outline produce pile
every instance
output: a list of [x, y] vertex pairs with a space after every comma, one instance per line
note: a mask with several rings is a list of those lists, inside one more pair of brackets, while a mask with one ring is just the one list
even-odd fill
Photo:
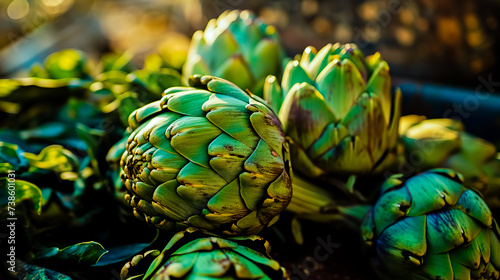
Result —
[[[318, 50], [311, 46], [293, 58], [287, 57], [275, 27], [265, 24], [250, 11], [228, 11], [208, 23], [204, 31], [196, 31], [186, 52], [155, 52], [147, 56], [142, 67], [135, 66], [130, 53], [103, 55], [98, 62], [79, 50], [68, 49], [48, 55], [43, 65], [32, 66], [27, 77], [0, 80], [0, 170], [1, 182], [0, 211], [1, 227], [14, 237], [1, 242], [2, 252], [8, 252], [2, 275], [19, 279], [306, 279], [308, 271], [297, 274], [289, 264], [280, 264], [281, 254], [271, 251], [272, 240], [281, 240], [278, 248], [303, 245], [306, 231], [328, 231], [356, 236], [357, 243], [341, 245], [345, 248], [362, 246], [368, 267], [359, 267], [382, 279], [500, 279], [500, 229], [491, 212], [500, 206], [500, 158], [494, 145], [468, 133], [460, 121], [449, 119], [430, 119], [417, 115], [401, 116], [401, 91], [392, 88], [389, 67], [378, 52], [366, 57], [354, 43], [327, 45]], [[330, 260], [317, 256], [316, 262], [327, 266]]]

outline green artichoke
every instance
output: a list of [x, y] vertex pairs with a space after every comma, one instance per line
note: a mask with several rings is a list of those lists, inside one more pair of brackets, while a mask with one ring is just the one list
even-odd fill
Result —
[[[176, 234], [156, 258], [152, 262], [142, 279], [255, 279], [287, 279], [285, 271], [276, 260], [269, 259], [270, 248], [269, 243], [258, 236], [254, 235], [242, 237], [236, 237], [224, 239], [216, 235], [194, 229], [190, 228]], [[131, 265], [126, 265], [122, 271], [122, 279], [126, 279], [128, 271]], [[132, 265], [136, 265], [137, 261], [133, 260]]]
[[434, 169], [405, 180], [400, 174], [391, 176], [383, 185], [381, 195], [378, 201], [365, 217], [362, 226], [362, 236], [368, 256], [376, 271], [382, 279], [499, 279], [500, 257], [500, 247], [498, 227], [490, 210], [479, 194], [463, 186], [463, 176], [449, 169]]
[[250, 11], [235, 11], [227, 11], [220, 15], [218, 19], [213, 19], [208, 23], [204, 32], [200, 30], [194, 33], [191, 43], [186, 62], [183, 68], [183, 73], [186, 80], [192, 75], [196, 74], [217, 76], [231, 81], [244, 90], [249, 89], [255, 94], [262, 96], [262, 86], [267, 75], [278, 75], [282, 69], [281, 62], [284, 56], [278, 35], [274, 27], [265, 24]]
[[277, 220], [280, 212], [285, 209], [291, 198], [291, 185], [288, 147], [278, 119], [259, 97], [252, 97], [230, 82], [210, 76], [194, 76], [189, 80], [191, 87], [173, 87], [166, 90], [161, 100], [149, 104], [133, 112], [129, 118], [131, 133], [120, 163], [122, 169], [121, 178], [129, 193], [125, 198], [133, 206], [135, 215], [160, 228], [170, 230], [190, 226], [217, 231], [227, 234], [254, 234]]
[[381, 59], [379, 53], [365, 58], [355, 44], [337, 44], [333, 45], [329, 44], [317, 52], [314, 47], [306, 48], [300, 59], [289, 62], [286, 67], [280, 87], [275, 76], [269, 76], [264, 87], [264, 97], [278, 114], [283, 125], [284, 133], [292, 139], [291, 154], [294, 169], [312, 177], [316, 177], [326, 174], [369, 174], [383, 171], [395, 162], [401, 102], [401, 93], [397, 90], [394, 98], [391, 98], [391, 80], [387, 63]]
[[[459, 121], [451, 119], [427, 119], [423, 116], [409, 115], [401, 118], [400, 126], [401, 140], [405, 150], [406, 156], [406, 160], [401, 169], [408, 170], [414, 170], [419, 172], [428, 169], [441, 167], [455, 170], [463, 175], [465, 179], [465, 183], [468, 187], [472, 187], [480, 191], [484, 194], [494, 193], [498, 193], [500, 188], [500, 161], [497, 157], [497, 151], [494, 145], [485, 140], [465, 132], [463, 124]], [[498, 196], [485, 196], [489, 204], [499, 205], [500, 203]]]

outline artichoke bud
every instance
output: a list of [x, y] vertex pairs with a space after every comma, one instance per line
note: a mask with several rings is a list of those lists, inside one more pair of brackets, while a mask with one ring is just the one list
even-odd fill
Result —
[[[283, 125], [285, 134], [291, 138], [293, 145], [291, 149], [292, 162], [298, 171], [311, 176], [320, 176], [334, 173], [339, 174], [363, 174], [378, 173], [388, 169], [396, 162], [397, 142], [401, 102], [401, 94], [398, 90], [391, 98], [391, 82], [387, 63], [374, 55], [369, 62], [355, 44], [343, 44], [327, 45], [318, 51], [312, 47], [306, 48], [300, 58], [289, 62], [285, 68], [280, 90], [274, 79], [267, 79], [264, 88], [264, 95], [266, 99], [277, 112]], [[282, 99], [275, 96], [283, 95]]]
[[149, 104], [133, 112], [129, 117], [129, 126], [132, 131], [127, 141], [126, 149], [121, 158], [121, 178], [128, 192], [126, 197], [136, 216], [157, 227], [168, 230], [184, 228], [194, 226], [231, 235], [253, 234], [275, 222], [280, 212], [285, 209], [291, 198], [291, 186], [288, 156], [289, 151], [279, 120], [261, 98], [247, 94], [231, 82], [210, 76], [192, 76], [189, 81], [191, 87], [172, 87], [166, 90], [161, 100]]
[[464, 186], [462, 176], [451, 169], [433, 169], [410, 178], [404, 178], [399, 174], [390, 177], [383, 186], [380, 198], [365, 217], [362, 226], [362, 236], [367, 255], [377, 274], [384, 280], [404, 279], [498, 279], [500, 275], [498, 270], [500, 263], [500, 247], [498, 227], [489, 208], [478, 193]]
[[497, 194], [500, 186], [498, 173], [500, 174], [498, 165], [499, 159], [496, 158], [497, 152], [495, 146], [491, 143], [485, 140], [465, 132], [464, 124], [459, 121], [451, 119], [427, 119], [423, 116], [409, 115], [402, 118], [400, 123], [401, 141], [404, 147], [406, 156], [409, 160], [404, 164], [410, 164], [418, 171], [422, 171], [427, 169], [441, 167], [454, 169], [464, 175], [465, 179], [465, 183], [468, 187], [472, 187], [482, 192], [486, 200], [489, 204], [497, 206], [498, 204], [496, 196], [490, 194]]
[[268, 242], [256, 235], [241, 237], [224, 238], [209, 232], [193, 228], [189, 228], [174, 235], [162, 251], [158, 254], [158, 250], [151, 251], [146, 257], [154, 256], [148, 268], [139, 270], [146, 260], [142, 259], [139, 264], [134, 258], [122, 268], [122, 279], [135, 279], [134, 277], [142, 276], [142, 279], [288, 279], [285, 269], [276, 261], [270, 258], [270, 246]]
[[213, 75], [230, 80], [242, 89], [251, 91], [262, 98], [262, 88], [267, 75], [273, 75], [280, 77], [284, 55], [277, 32], [274, 27], [265, 24], [250, 11], [239, 11], [235, 10], [222, 13], [217, 20], [213, 19], [208, 23], [204, 32], [198, 31], [194, 34], [183, 71], [186, 82], [193, 74]]

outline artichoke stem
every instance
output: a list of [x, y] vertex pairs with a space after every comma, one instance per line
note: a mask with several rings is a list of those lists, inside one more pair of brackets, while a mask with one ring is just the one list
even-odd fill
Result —
[[345, 183], [340, 180], [334, 178], [328, 177], [324, 178], [327, 183], [336, 187], [341, 191], [348, 197], [354, 200], [355, 201], [362, 203], [366, 203], [367, 202], [367, 198], [362, 194], [359, 191], [355, 190], [355, 186], [356, 180], [357, 179], [356, 175], [350, 175], [348, 179]]
[[[286, 210], [290, 212], [296, 213], [299, 218], [321, 223], [336, 223], [341, 222], [351, 224], [353, 228], [360, 225], [362, 220], [372, 205], [366, 205], [366, 204], [351, 206], [341, 206], [336, 202], [331, 193], [315, 185], [305, 181], [294, 175], [293, 184], [293, 194], [292, 199]], [[352, 191], [350, 194], [354, 194]]]
[[292, 212], [299, 214], [304, 213], [320, 213], [324, 212], [329, 209], [335, 209], [336, 205], [335, 201], [330, 193], [320, 188], [301, 179], [296, 176], [294, 176], [292, 187], [293, 187], [293, 194], [292, 199], [287, 209]]

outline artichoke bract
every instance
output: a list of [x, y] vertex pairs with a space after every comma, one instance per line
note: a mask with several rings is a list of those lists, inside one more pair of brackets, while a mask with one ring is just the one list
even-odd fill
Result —
[[271, 259], [269, 255], [270, 249], [269, 243], [256, 235], [229, 238], [225, 239], [215, 235], [195, 230], [190, 228], [175, 235], [161, 252], [153, 261], [142, 279], [259, 279], [287, 279], [285, 271], [277, 261]]
[[383, 184], [381, 195], [378, 201], [365, 217], [362, 226], [362, 236], [367, 254], [375, 270], [382, 279], [499, 279], [500, 257], [500, 247], [498, 227], [490, 210], [479, 194], [463, 185], [463, 176], [449, 169], [433, 169], [405, 180], [401, 174], [393, 175]]
[[300, 59], [290, 61], [286, 67], [280, 87], [276, 77], [269, 76], [264, 87], [264, 97], [278, 114], [283, 125], [284, 133], [294, 141], [291, 150], [294, 169], [312, 177], [317, 177], [328, 173], [349, 174], [369, 174], [383, 171], [395, 162], [401, 102], [401, 93], [397, 90], [394, 98], [391, 98], [391, 80], [387, 63], [381, 59], [379, 53], [365, 58], [355, 44], [337, 44], [324, 46], [318, 53], [314, 47], [306, 48]]
[[226, 234], [254, 234], [277, 220], [280, 212], [285, 209], [291, 198], [291, 188], [289, 152], [279, 121], [270, 108], [258, 97], [249, 95], [230, 82], [210, 76], [193, 76], [190, 80], [191, 87], [173, 87], [166, 90], [161, 100], [149, 104], [133, 112], [128, 119], [132, 133], [128, 139], [125, 151], [121, 159], [121, 178], [129, 193], [125, 198], [133, 206], [135, 215], [158, 227], [169, 230], [193, 226]]
[[401, 139], [406, 155], [405, 169], [420, 171], [433, 168], [450, 168], [462, 174], [468, 187], [472, 187], [482, 192], [490, 207], [500, 205], [500, 201], [497, 195], [500, 191], [500, 163], [495, 146], [489, 142], [466, 132], [462, 122], [451, 119], [428, 119], [424, 116], [409, 115], [401, 118], [400, 127]]
[[284, 56], [284, 52], [281, 46], [278, 34], [273, 26], [265, 24], [249, 10], [239, 11], [235, 10], [222, 13], [219, 18], [210, 20], [204, 32], [200, 30], [194, 33], [191, 43], [186, 62], [183, 68], [183, 73], [186, 80], [192, 75], [196, 74], [217, 76], [229, 80], [244, 90], [248, 89], [258, 96], [262, 96], [262, 86], [267, 75], [279, 75], [282, 70], [282, 60]]

